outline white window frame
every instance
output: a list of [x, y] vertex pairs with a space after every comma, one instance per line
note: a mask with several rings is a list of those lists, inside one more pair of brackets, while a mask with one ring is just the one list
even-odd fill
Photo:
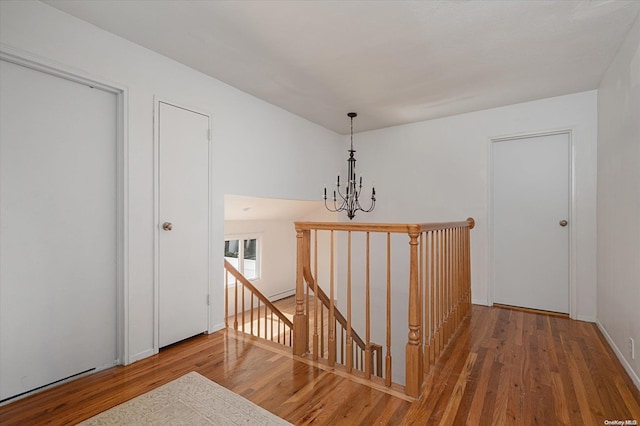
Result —
[[[256, 250], [255, 277], [251, 278], [247, 278], [250, 282], [259, 281], [261, 278], [262, 242], [262, 236], [255, 234], [231, 234], [229, 235], [225, 235], [224, 239], [225, 243], [228, 241], [232, 241], [236, 240], [239, 241], [238, 264], [237, 270], [244, 275], [244, 242], [248, 240], [256, 240], [257, 247]], [[225, 256], [225, 259], [230, 259]]]

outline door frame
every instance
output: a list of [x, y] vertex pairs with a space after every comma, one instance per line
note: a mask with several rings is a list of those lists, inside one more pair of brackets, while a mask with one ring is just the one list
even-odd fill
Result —
[[160, 173], [159, 142], [159, 108], [162, 103], [196, 113], [207, 117], [208, 121], [208, 234], [208, 276], [207, 291], [208, 295], [207, 314], [207, 333], [213, 332], [211, 325], [212, 311], [211, 296], [212, 292], [213, 268], [212, 254], [213, 250], [213, 221], [212, 217], [213, 205], [213, 157], [212, 134], [212, 115], [201, 109], [187, 106], [170, 99], [154, 95], [153, 116], [154, 139], [153, 144], [153, 229], [153, 306], [153, 354], [159, 353], [159, 330], [160, 326], [159, 315], [159, 237], [160, 233], [159, 214]]
[[562, 134], [566, 134], [569, 140], [569, 215], [569, 234], [568, 255], [569, 263], [568, 267], [569, 275], [569, 317], [577, 320], [577, 291], [575, 279], [576, 275], [576, 246], [577, 236], [575, 174], [575, 151], [573, 135], [573, 128], [563, 128], [554, 130], [513, 134], [504, 136], [490, 137], [488, 141], [488, 203], [489, 209], [487, 217], [488, 264], [487, 289], [487, 301], [489, 306], [493, 306], [494, 284], [495, 280], [494, 271], [493, 214], [494, 210], [493, 199], [494, 185], [493, 178], [494, 173], [493, 154], [494, 144], [518, 140]]
[[[128, 112], [129, 93], [127, 87], [122, 85], [86, 74], [76, 69], [62, 65], [58, 62], [5, 45], [0, 44], [0, 59], [8, 62], [91, 87], [96, 87], [116, 95], [116, 244], [116, 356], [115, 365], [128, 365], [131, 361], [129, 350], [129, 221], [129, 150], [128, 135], [129, 131]], [[112, 366], [98, 366], [98, 368], [85, 374], [91, 374], [101, 369]], [[67, 380], [77, 379], [77, 375]]]

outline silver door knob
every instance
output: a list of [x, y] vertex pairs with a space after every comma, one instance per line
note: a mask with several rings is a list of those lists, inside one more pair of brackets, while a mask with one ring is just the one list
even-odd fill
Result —
[[168, 222], [164, 222], [162, 226], [163, 230], [167, 231], [171, 231], [173, 226], [172, 223]]
[[568, 225], [568, 221], [566, 220], [562, 220], [559, 222], [560, 226], [564, 227]]

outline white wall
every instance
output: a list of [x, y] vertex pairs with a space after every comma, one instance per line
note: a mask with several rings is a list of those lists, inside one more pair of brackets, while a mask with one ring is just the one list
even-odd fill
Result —
[[[575, 259], [576, 263], [577, 302], [576, 311], [578, 319], [594, 320], [596, 311], [596, 158], [597, 130], [597, 91], [590, 91], [460, 115], [357, 134], [353, 139], [356, 146], [359, 171], [369, 179], [375, 179], [378, 203], [374, 212], [357, 216], [355, 220], [371, 222], [431, 222], [457, 220], [473, 217], [477, 224], [472, 234], [472, 295], [475, 304], [490, 304], [488, 221], [489, 217], [489, 156], [490, 138], [563, 129], [573, 130], [574, 190], [576, 197], [575, 221], [572, 225], [577, 235]], [[526, 226], [526, 214], [523, 214], [523, 226]]]
[[[602, 80], [599, 88], [598, 105], [598, 167], [597, 234], [598, 243], [597, 284], [597, 318], [601, 329], [616, 351], [626, 369], [640, 389], [640, 181], [640, 17], [634, 25]], [[629, 337], [636, 339], [635, 361], [631, 359], [629, 348]]]
[[[32, 1], [1, 1], [0, 6], [0, 40], [2, 49], [16, 50], [27, 55], [41, 57], [44, 61], [95, 79], [107, 81], [128, 88], [128, 134], [129, 245], [128, 340], [125, 361], [135, 361], [153, 353], [153, 207], [153, 101], [156, 96], [211, 113], [213, 119], [214, 191], [213, 209], [214, 241], [223, 241], [223, 193], [280, 198], [317, 200], [324, 184], [328, 179], [321, 166], [327, 164], [330, 171], [338, 168], [338, 150], [344, 142], [338, 135], [158, 54], [134, 44], [41, 3]], [[223, 298], [213, 297], [211, 328], [221, 327], [223, 323]], [[221, 267], [212, 284], [222, 292], [223, 276]], [[214, 258], [222, 259], [223, 244], [214, 244]], [[303, 158], [314, 158], [309, 163]]]

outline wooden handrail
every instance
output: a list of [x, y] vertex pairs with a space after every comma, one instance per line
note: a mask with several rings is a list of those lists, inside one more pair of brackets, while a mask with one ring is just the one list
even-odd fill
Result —
[[344, 231], [398, 233], [408, 234], [412, 232], [422, 232], [461, 227], [465, 227], [474, 228], [475, 222], [473, 218], [469, 218], [465, 221], [429, 223], [406, 224], [382, 223], [355, 223], [333, 222], [295, 222], [295, 226], [297, 230], [325, 230]]
[[239, 281], [248, 289], [274, 313], [275, 313], [277, 317], [289, 327], [293, 329], [293, 323], [277, 308], [259, 291], [229, 262], [225, 258], [224, 263], [225, 269], [228, 271]]

